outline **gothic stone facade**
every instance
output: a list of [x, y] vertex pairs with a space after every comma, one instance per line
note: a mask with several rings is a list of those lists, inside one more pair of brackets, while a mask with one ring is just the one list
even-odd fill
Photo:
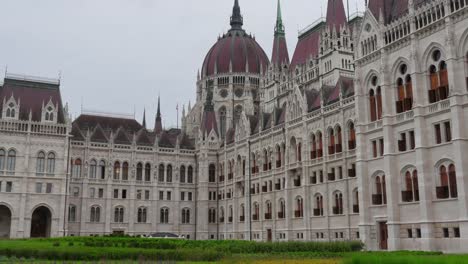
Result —
[[397, 1], [370, 0], [364, 14], [347, 18], [342, 0], [329, 0], [326, 18], [320, 19], [299, 33], [298, 43], [290, 61], [279, 2], [271, 59], [267, 56], [254, 38], [243, 30], [243, 18], [236, 0], [230, 21], [231, 29], [221, 37], [208, 52], [197, 80], [197, 100], [182, 117], [182, 129], [163, 130], [159, 108], [152, 130], [130, 117], [83, 114], [72, 122], [61, 102], [59, 85], [56, 81], [7, 75], [1, 89], [0, 194], [0, 236], [11, 238], [122, 233], [133, 235], [145, 235], [156, 232], [170, 232], [192, 239], [251, 239], [259, 241], [325, 241], [362, 240], [370, 250], [441, 250], [449, 252], [466, 252], [468, 235], [466, 183], [464, 173], [468, 164], [464, 157], [468, 151], [466, 129], [468, 64], [467, 0]]

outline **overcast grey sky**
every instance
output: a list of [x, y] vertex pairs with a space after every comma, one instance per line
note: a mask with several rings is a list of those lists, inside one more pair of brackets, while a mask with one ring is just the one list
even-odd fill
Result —
[[[176, 125], [176, 103], [187, 105], [190, 99], [194, 103], [196, 75], [207, 52], [221, 34], [229, 29], [229, 18], [234, 0], [24, 0], [1, 0], [0, 8], [2, 12], [0, 26], [0, 69], [8, 67], [8, 72], [55, 78], [62, 72], [62, 96], [64, 102], [68, 102], [74, 118], [81, 113], [81, 107], [106, 112], [134, 114], [134, 108], [139, 121], [146, 106], [148, 126], [153, 125], [158, 92], [160, 92], [164, 124], [168, 127]], [[276, 15], [276, 0], [239, 0], [244, 19], [244, 29], [253, 34], [270, 57], [272, 48], [273, 32]], [[291, 58], [297, 41], [297, 32], [320, 17], [321, 13], [326, 14], [327, 0], [281, 0], [288, 41], [289, 50]], [[351, 14], [359, 7], [360, 12], [364, 10], [364, 0], [349, 0]]]

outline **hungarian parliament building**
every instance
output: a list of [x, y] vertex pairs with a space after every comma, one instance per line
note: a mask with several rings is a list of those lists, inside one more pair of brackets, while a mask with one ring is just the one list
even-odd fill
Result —
[[59, 80], [24, 76], [7, 73], [0, 89], [0, 238], [83, 236], [122, 234], [136, 236], [154, 233], [171, 233], [193, 240], [317, 241], [338, 241], [361, 240], [368, 250], [424, 250], [468, 253], [468, 0], [368, 0], [364, 14], [346, 15], [343, 0], [328, 0], [326, 17], [317, 20], [299, 33], [294, 53], [290, 58], [279, 1], [275, 21], [271, 21], [273, 37], [272, 54], [268, 56], [253, 36], [245, 31], [239, 1], [235, 0], [229, 29], [209, 48], [196, 81], [196, 102], [183, 111], [180, 129], [164, 129], [160, 108], [154, 115], [154, 127], [146, 127], [146, 119], [84, 112], [72, 121], [67, 104], [62, 103]]

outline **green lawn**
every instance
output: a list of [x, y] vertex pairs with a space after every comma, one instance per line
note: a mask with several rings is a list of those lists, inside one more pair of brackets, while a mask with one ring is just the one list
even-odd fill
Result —
[[0, 240], [0, 263], [155, 263], [249, 263], [268, 264], [272, 263], [293, 264], [387, 264], [399, 263], [406, 264], [459, 264], [468, 263], [468, 255], [445, 255], [435, 252], [394, 252], [390, 253], [376, 252], [361, 252], [363, 245], [359, 242], [333, 242], [329, 243], [307, 242], [264, 243], [244, 241], [201, 241], [115, 237], [69, 237], [65, 238], [17, 240]]

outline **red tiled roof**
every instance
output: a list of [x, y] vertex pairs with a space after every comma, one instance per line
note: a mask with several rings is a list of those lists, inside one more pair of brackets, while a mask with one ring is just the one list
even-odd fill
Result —
[[[408, 7], [408, 0], [370, 0], [368, 6], [369, 9], [377, 20], [381, 19], [380, 18], [380, 12], [382, 12], [384, 19], [384, 23], [387, 24], [407, 13]], [[429, 0], [416, 0], [414, 4], [418, 5]]]
[[308, 90], [305, 92], [308, 108], [308, 112], [310, 112], [319, 109], [321, 105], [321, 99], [320, 92], [319, 92], [316, 90]]
[[338, 32], [340, 28], [340, 27], [347, 24], [347, 20], [343, 3], [343, 0], [328, 0], [327, 11], [327, 15], [326, 22], [328, 27], [333, 27], [333, 25]]
[[319, 52], [319, 44], [320, 30], [315, 30], [306, 35], [299, 38], [292, 60], [290, 69], [294, 69], [298, 65], [305, 64], [309, 58], [313, 58], [317, 56]]
[[109, 130], [114, 132], [121, 127], [128, 132], [135, 133], [139, 131], [139, 130], [143, 128], [135, 119], [122, 118], [103, 116], [82, 114], [78, 118], [74, 120], [73, 124], [77, 124], [80, 129], [83, 130], [93, 129], [99, 124], [103, 130]]
[[232, 71], [239, 73], [247, 72], [246, 66], [248, 61], [249, 72], [254, 73], [260, 73], [261, 66], [265, 70], [270, 61], [263, 50], [253, 37], [248, 35], [243, 31], [239, 30], [235, 30], [228, 33], [218, 40], [210, 50], [204, 60], [202, 69], [202, 73], [208, 76], [215, 74], [215, 67], [218, 73], [229, 73], [230, 62], [232, 65]]
[[210, 134], [213, 129], [215, 131], [217, 135], [219, 135], [217, 125], [216, 117], [214, 112], [212, 111], [204, 111], [202, 119], [201, 130], [202, 128], [202, 133]]
[[[54, 84], [42, 82], [21, 80], [10, 78], [5, 78], [3, 87], [0, 88], [0, 109], [3, 109], [3, 100], [8, 101], [13, 94], [16, 102], [20, 101], [19, 120], [29, 120], [29, 114], [31, 111], [33, 121], [41, 121], [42, 117], [42, 106], [47, 104], [50, 99], [54, 106], [58, 106], [58, 123], [63, 123], [65, 122], [59, 84]], [[1, 110], [0, 115], [1, 117]]]
[[287, 47], [287, 43], [286, 40], [284, 36], [278, 36], [274, 38], [274, 40], [272, 54], [271, 63], [276, 65], [280, 65], [284, 63], [289, 64], [290, 62], [289, 55]]

